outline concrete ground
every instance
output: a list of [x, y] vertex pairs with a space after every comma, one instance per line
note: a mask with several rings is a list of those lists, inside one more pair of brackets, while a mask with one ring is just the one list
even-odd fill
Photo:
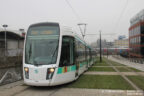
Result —
[[[47, 87], [34, 87], [28, 86], [23, 84], [23, 81], [19, 81], [17, 82], [11, 83], [6, 85], [0, 86], [0, 96], [144, 96], [144, 92], [143, 91], [138, 89], [139, 90], [113, 90], [97, 89], [88, 89], [72, 88], [66, 88], [63, 86]], [[108, 62], [111, 65], [108, 67], [112, 67], [117, 71], [115, 72], [87, 72], [84, 74], [91, 74], [96, 75], [94, 74], [101, 75], [121, 75], [130, 83], [132, 82], [126, 79], [125, 75], [138, 75], [134, 73], [136, 72], [119, 72], [116, 68], [116, 67], [112, 65]], [[134, 66], [130, 63], [126, 63], [127, 61], [124, 62], [124, 60], [121, 61], [119, 58], [117, 61], [117, 59], [113, 57], [109, 57], [110, 60], [116, 61], [123, 64], [127, 65], [131, 67]], [[136, 64], [134, 68], [135, 68], [139, 69]], [[135, 87], [138, 87], [132, 84], [130, 85], [133, 85]], [[100, 67], [102, 66], [97, 66]], [[142, 70], [143, 68], [140, 70]], [[138, 88], [134, 88], [136, 89]]]
[[143, 91], [137, 90], [139, 91], [133, 90], [112, 90], [96, 89], [86, 89], [70, 88], [63, 88], [62, 86], [58, 87], [32, 87], [24, 85], [23, 86], [23, 81], [19, 81], [14, 83], [13, 83], [3, 86], [0, 87], [0, 96], [144, 96]]

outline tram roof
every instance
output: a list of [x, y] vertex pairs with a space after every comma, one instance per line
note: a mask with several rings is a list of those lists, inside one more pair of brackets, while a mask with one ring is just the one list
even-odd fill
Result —
[[41, 22], [39, 23], [35, 23], [30, 25], [29, 27], [38, 26], [48, 26], [46, 25], [53, 26], [59, 26], [59, 23], [55, 22]]

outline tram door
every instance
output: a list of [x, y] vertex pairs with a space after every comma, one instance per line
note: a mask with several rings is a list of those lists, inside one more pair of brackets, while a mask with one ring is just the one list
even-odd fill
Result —
[[67, 36], [63, 36], [62, 43], [61, 57], [60, 61], [60, 65], [58, 66], [62, 67], [65, 66], [69, 66], [74, 65], [74, 38], [72, 37]]
[[[75, 76], [76, 78], [79, 74], [79, 70], [80, 64], [79, 66], [80, 62], [82, 62], [83, 58], [83, 56], [84, 50], [82, 50], [82, 46], [81, 42], [76, 39], [75, 40], [75, 57], [76, 71]], [[83, 48], [84, 48], [84, 47], [83, 46]]]

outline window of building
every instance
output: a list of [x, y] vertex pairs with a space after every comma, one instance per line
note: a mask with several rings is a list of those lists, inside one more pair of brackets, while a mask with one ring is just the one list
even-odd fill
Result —
[[141, 34], [144, 34], [144, 25], [142, 26], [141, 27]]

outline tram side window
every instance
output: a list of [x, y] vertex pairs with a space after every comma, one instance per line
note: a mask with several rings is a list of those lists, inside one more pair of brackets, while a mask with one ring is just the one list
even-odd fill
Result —
[[74, 63], [74, 39], [72, 37], [64, 36], [62, 40], [62, 48], [61, 52], [60, 65], [59, 64], [60, 67], [65, 66], [73, 65]]

